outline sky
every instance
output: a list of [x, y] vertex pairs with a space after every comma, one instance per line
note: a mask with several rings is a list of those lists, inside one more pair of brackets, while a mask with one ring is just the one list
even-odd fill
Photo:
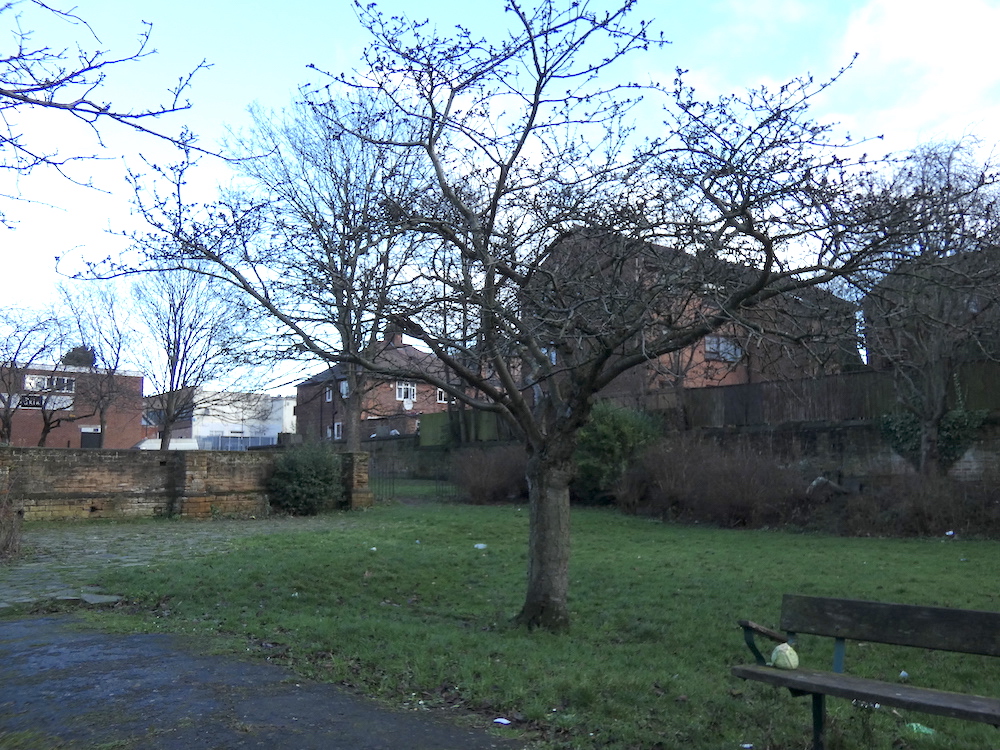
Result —
[[[920, 143], [976, 135], [990, 148], [1000, 141], [1000, 68], [992, 58], [1000, 28], [1000, 0], [709, 0], [639, 0], [634, 17], [651, 18], [672, 44], [654, 53], [634, 58], [622, 74], [637, 80], [658, 79], [668, 83], [679, 66], [702, 96], [716, 96], [766, 84], [778, 85], [804, 73], [827, 79], [858, 56], [849, 72], [817, 102], [816, 117], [839, 124], [857, 137], [883, 135], [885, 148], [907, 151]], [[348, 0], [78, 0], [75, 5], [53, 0], [49, 4], [73, 11], [91, 27], [70, 24], [21, 3], [22, 27], [33, 29], [36, 46], [78, 45], [124, 55], [131, 53], [145, 21], [151, 23], [155, 55], [111, 70], [100, 98], [123, 108], [141, 108], [166, 100], [166, 90], [205, 59], [212, 67], [197, 73], [189, 91], [192, 109], [166, 118], [159, 127], [174, 133], [183, 124], [198, 134], [201, 145], [213, 150], [229, 131], [247, 127], [250, 103], [277, 110], [291, 103], [299, 85], [320, 80], [307, 66], [339, 72], [354, 68], [367, 41]], [[140, 226], [131, 213], [131, 191], [124, 177], [129, 169], [143, 171], [142, 156], [167, 162], [174, 156], [165, 145], [110, 123], [102, 129], [103, 144], [60, 112], [23, 113], [28, 137], [64, 154], [95, 154], [100, 160], [79, 162], [71, 173], [81, 182], [93, 181], [95, 188], [80, 187], [57, 175], [38, 170], [25, 179], [0, 172], [0, 195], [19, 195], [21, 200], [3, 200], [0, 208], [14, 226], [0, 232], [0, 305], [43, 305], [53, 300], [60, 270], [68, 272], [85, 259], [99, 259], [128, 247], [121, 234]], [[505, 22], [501, 0], [458, 3], [453, 0], [386, 0], [378, 4], [388, 14], [404, 12], [414, 18], [429, 18], [443, 30], [458, 22], [485, 31]], [[224, 164], [206, 157], [200, 169], [207, 199], [214, 184], [230, 179]], [[3, 43], [9, 47], [12, 12], [0, 16]], [[608, 0], [591, 0], [601, 8]]]

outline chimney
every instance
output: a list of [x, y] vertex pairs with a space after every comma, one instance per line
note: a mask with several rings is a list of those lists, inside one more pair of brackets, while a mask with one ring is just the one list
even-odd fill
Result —
[[384, 341], [387, 346], [398, 347], [403, 347], [403, 333], [401, 328], [395, 323], [387, 323]]

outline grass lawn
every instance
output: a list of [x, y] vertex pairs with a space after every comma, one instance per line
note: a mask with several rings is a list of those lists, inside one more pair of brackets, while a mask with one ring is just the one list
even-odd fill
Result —
[[[768, 531], [739, 531], [669, 525], [595, 509], [574, 510], [570, 634], [558, 636], [514, 628], [508, 622], [522, 603], [526, 565], [527, 508], [433, 505], [391, 506], [345, 516], [345, 527], [330, 531], [249, 538], [227, 553], [157, 567], [111, 570], [100, 584], [131, 599], [131, 613], [100, 614], [103, 627], [225, 634], [233, 647], [285, 663], [312, 677], [351, 685], [393, 704], [417, 710], [447, 710], [487, 725], [497, 716], [512, 721], [508, 733], [524, 732], [545, 748], [799, 749], [809, 745], [811, 721], [809, 702], [772, 688], [731, 678], [730, 665], [752, 661], [735, 621], [742, 616], [775, 627], [784, 592], [1000, 610], [1000, 556], [997, 543], [984, 541], [852, 539]], [[830, 699], [829, 748], [997, 748], [1000, 736], [995, 728]], [[848, 649], [848, 671], [893, 680], [905, 669], [913, 683], [1000, 696], [1000, 661], [856, 644]], [[806, 637], [798, 649], [803, 665], [830, 666], [831, 644]], [[906, 728], [913, 721], [936, 730], [931, 736]]]

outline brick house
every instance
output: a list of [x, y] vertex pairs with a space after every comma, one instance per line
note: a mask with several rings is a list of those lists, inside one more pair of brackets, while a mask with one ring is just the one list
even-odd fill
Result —
[[139, 373], [60, 365], [50, 366], [12, 367], [0, 368], [0, 419], [10, 431], [9, 445], [22, 447], [37, 446], [45, 432], [45, 447], [78, 448], [130, 449], [143, 439], [144, 433], [142, 423], [142, 399], [143, 377]]
[[[810, 378], [861, 367], [858, 339], [856, 305], [819, 287], [806, 287], [738, 311], [740, 322], [726, 323], [690, 346], [652, 359], [624, 374], [599, 395], [609, 397], [625, 396], [636, 407], [657, 408], [658, 395], [671, 390]], [[733, 292], [755, 285], [760, 270], [708, 254], [701, 256], [599, 230], [580, 230], [563, 238], [544, 263], [547, 272], [540, 283], [552, 285], [554, 295], [565, 293], [567, 297], [601, 294], [602, 285], [589, 282], [587, 277], [606, 265], [624, 281], [616, 286], [612, 276], [606, 293], [626, 296], [628, 283], [666, 290], [654, 315], [680, 327], [718, 313]], [[583, 279], [577, 291], [575, 279]], [[545, 300], [544, 287], [538, 297]], [[655, 316], [649, 328], [655, 328]]]
[[[442, 390], [420, 381], [377, 376], [371, 378], [362, 397], [360, 434], [362, 439], [393, 437], [418, 433], [421, 415], [449, 410], [449, 400]], [[295, 411], [297, 432], [305, 441], [343, 440], [345, 413], [340, 396], [346, 396], [347, 376], [343, 365], [334, 366], [298, 384]], [[431, 355], [403, 342], [402, 333], [394, 331], [388, 333], [378, 357], [388, 363], [431, 372], [437, 360]]]

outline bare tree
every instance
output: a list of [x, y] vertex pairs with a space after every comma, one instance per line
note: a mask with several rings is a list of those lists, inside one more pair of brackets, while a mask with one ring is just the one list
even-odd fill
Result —
[[996, 175], [989, 164], [977, 162], [971, 141], [930, 145], [912, 152], [889, 179], [874, 186], [873, 200], [882, 203], [904, 200], [915, 225], [897, 261], [861, 277], [865, 318], [865, 344], [871, 366], [892, 371], [899, 403], [920, 434], [915, 463], [923, 474], [934, 474], [946, 470], [953, 456], [943, 455], [941, 440], [945, 425], [966, 418], [959, 369], [970, 362], [1000, 359], [1000, 200]]
[[2, 310], [0, 314], [0, 400], [0, 443], [11, 443], [15, 415], [27, 405], [25, 380], [30, 371], [45, 366], [53, 361], [56, 355], [53, 332], [56, 328], [55, 319], [51, 314], [19, 310]]
[[[753, 334], [807, 341], [816, 332], [782, 311], [786, 294], [836, 307], [834, 296], [817, 287], [861, 268], [884, 250], [890, 229], [859, 224], [853, 210], [856, 170], [832, 145], [827, 128], [808, 119], [809, 100], [824, 87], [803, 79], [774, 92], [764, 90], [702, 104], [680, 83], [670, 100], [669, 139], [638, 146], [627, 121], [638, 87], [612, 82], [615, 63], [654, 44], [645, 22], [631, 23], [632, 0], [603, 9], [587, 1], [542, 0], [532, 9], [508, 2], [512, 27], [493, 43], [459, 27], [451, 38], [438, 35], [429, 25], [359, 7], [359, 18], [373, 38], [362, 69], [336, 84], [358, 93], [345, 112], [342, 99], [315, 92], [309, 100], [347, 135], [421, 159], [431, 178], [384, 197], [386, 215], [417, 249], [384, 297], [384, 317], [429, 349], [443, 366], [441, 374], [388, 366], [365, 351], [332, 353], [377, 374], [429, 381], [466, 405], [500, 414], [522, 437], [529, 456], [530, 514], [528, 583], [519, 623], [559, 630], [569, 625], [569, 486], [578, 431], [587, 421], [595, 394], [638, 365], [691, 346], [724, 326], [738, 326]], [[212, 253], [205, 241], [183, 244], [187, 258], [240, 288], [311, 350], [319, 347], [312, 330], [259, 283], [275, 274], [267, 257]], [[303, 273], [298, 282], [304, 295], [324, 283]], [[246, 237], [229, 218], [219, 232]], [[777, 330], [792, 318], [793, 330]]]
[[122, 302], [123, 289], [106, 283], [77, 285], [73, 288], [61, 285], [60, 292], [64, 305], [70, 310], [81, 346], [89, 356], [89, 362], [76, 364], [88, 368], [90, 374], [83, 382], [78, 398], [89, 405], [99, 418], [101, 441], [105, 439], [109, 413], [119, 407], [130, 405], [139, 395], [121, 376], [127, 365], [127, 359], [138, 344], [134, 339], [133, 321], [129, 317], [129, 306]]
[[[418, 182], [411, 155], [352, 135], [351, 130], [373, 126], [372, 117], [351, 110], [349, 102], [330, 101], [322, 113], [302, 102], [280, 116], [254, 110], [254, 129], [232, 144], [241, 171], [253, 180], [257, 194], [264, 194], [270, 241], [234, 246], [230, 243], [209, 247], [197, 225], [167, 227], [163, 219], [147, 215], [162, 231], [185, 236], [187, 245], [199, 245], [200, 254], [222, 264], [248, 269], [266, 265], [270, 274], [254, 274], [256, 299], [309, 333], [293, 340], [314, 356], [336, 365], [346, 387], [331, 383], [333, 400], [343, 423], [347, 450], [359, 451], [362, 407], [374, 383], [372, 375], [353, 361], [354, 356], [377, 360], [385, 347], [385, 303], [392, 290], [408, 280], [401, 276], [408, 263], [409, 250], [400, 240], [400, 229], [390, 221], [385, 208], [386, 196], [413, 189]], [[387, 120], [380, 125], [383, 133], [392, 133], [392, 124]], [[176, 215], [160, 207], [159, 217]]]
[[92, 416], [97, 410], [89, 404], [82, 403], [79, 398], [80, 372], [89, 373], [90, 366], [82, 367], [66, 362], [67, 356], [74, 352], [78, 358], [83, 348], [75, 334], [75, 327], [70, 317], [61, 311], [49, 316], [49, 357], [47, 363], [37, 362], [34, 368], [35, 372], [25, 377], [25, 391], [31, 391], [24, 397], [33, 399], [40, 415], [41, 425], [37, 447], [45, 447], [51, 432], [65, 422], [71, 422]]
[[195, 409], [204, 405], [204, 386], [212, 382], [232, 380], [240, 364], [245, 341], [240, 310], [227, 299], [216, 293], [208, 277], [184, 271], [172, 271], [136, 277], [132, 289], [135, 302], [134, 318], [142, 335], [139, 340], [149, 342], [141, 351], [142, 371], [155, 394], [148, 399], [147, 414], [160, 429], [160, 450], [168, 450], [173, 431], [178, 422], [191, 418]]
[[191, 144], [190, 133], [169, 134], [154, 127], [153, 121], [165, 115], [187, 109], [191, 105], [183, 96], [193, 76], [204, 64], [179, 79], [175, 87], [168, 90], [166, 101], [148, 108], [119, 106], [99, 98], [109, 76], [122, 66], [137, 62], [154, 53], [150, 45], [151, 26], [147, 24], [133, 49], [122, 56], [91, 47], [82, 40], [74, 50], [35, 41], [33, 31], [26, 26], [34, 16], [47, 17], [79, 29], [97, 45], [101, 45], [97, 35], [73, 10], [61, 10], [40, 0], [13, 1], [0, 4], [0, 21], [4, 21], [11, 38], [0, 61], [0, 167], [25, 174], [40, 166], [50, 167], [75, 181], [65, 170], [71, 162], [93, 157], [79, 154], [68, 155], [44, 148], [30, 139], [20, 114], [35, 110], [59, 112], [91, 129], [102, 144], [101, 124], [109, 121], [176, 144]]

